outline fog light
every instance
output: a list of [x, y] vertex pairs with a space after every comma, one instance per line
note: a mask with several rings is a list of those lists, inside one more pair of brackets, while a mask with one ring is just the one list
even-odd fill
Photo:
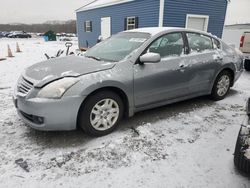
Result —
[[43, 124], [44, 122], [44, 118], [43, 117], [33, 116], [35, 122], [39, 124]]

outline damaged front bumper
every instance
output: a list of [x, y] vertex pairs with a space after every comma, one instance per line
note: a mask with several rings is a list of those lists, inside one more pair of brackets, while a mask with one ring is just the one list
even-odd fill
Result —
[[80, 96], [65, 97], [56, 100], [52, 99], [31, 98], [27, 99], [26, 97], [17, 95], [13, 95], [13, 101], [17, 110], [19, 116], [25, 124], [35, 129], [45, 131], [55, 131], [72, 130], [76, 129], [78, 112], [84, 97]]

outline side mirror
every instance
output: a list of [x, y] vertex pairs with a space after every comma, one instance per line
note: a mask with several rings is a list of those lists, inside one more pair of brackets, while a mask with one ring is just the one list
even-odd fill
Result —
[[140, 57], [140, 61], [143, 63], [157, 63], [161, 61], [161, 57], [160, 54], [156, 53], [152, 53], [151, 52], [147, 53], [143, 55]]

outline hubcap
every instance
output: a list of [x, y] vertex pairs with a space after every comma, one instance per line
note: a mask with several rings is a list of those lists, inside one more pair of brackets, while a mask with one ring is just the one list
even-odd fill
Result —
[[112, 99], [104, 99], [95, 104], [95, 105], [92, 109], [90, 115], [90, 122], [94, 129], [101, 131], [104, 131], [114, 126], [118, 119], [119, 115], [119, 106], [116, 101], [115, 101]]
[[217, 94], [222, 97], [223, 96], [226, 94], [230, 86], [230, 79], [228, 75], [223, 75], [219, 80], [217, 84]]

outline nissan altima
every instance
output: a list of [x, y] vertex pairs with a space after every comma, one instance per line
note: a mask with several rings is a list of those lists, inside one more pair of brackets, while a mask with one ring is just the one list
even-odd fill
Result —
[[229, 90], [239, 78], [243, 70], [243, 59], [240, 53], [216, 37], [205, 32], [180, 28], [142, 28], [121, 32], [99, 43], [87, 51], [84, 56], [70, 56], [52, 59], [36, 64], [26, 69], [19, 78], [13, 97], [18, 114], [25, 123], [35, 129], [48, 131], [57, 130], [73, 130], [80, 126], [88, 135], [99, 136], [108, 134], [116, 128], [121, 118], [133, 116], [136, 112], [208, 94], [215, 100], [221, 100], [228, 94]]

